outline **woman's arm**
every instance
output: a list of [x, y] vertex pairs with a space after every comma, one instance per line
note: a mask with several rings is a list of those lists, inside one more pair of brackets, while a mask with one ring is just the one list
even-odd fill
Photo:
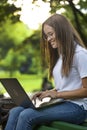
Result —
[[82, 81], [82, 87], [78, 89], [69, 91], [57, 92], [56, 89], [48, 90], [42, 93], [38, 98], [41, 100], [46, 97], [57, 98], [70, 99], [84, 98], [86, 98], [87, 96], [87, 77], [85, 78], [83, 78]]
[[70, 91], [58, 92], [57, 95], [58, 98], [71, 99], [82, 98], [86, 98], [87, 96], [87, 77], [82, 79], [82, 84], [83, 86], [79, 89], [74, 90]]

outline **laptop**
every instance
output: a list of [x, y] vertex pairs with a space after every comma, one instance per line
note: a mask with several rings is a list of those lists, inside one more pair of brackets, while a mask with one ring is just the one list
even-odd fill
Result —
[[32, 107], [30, 108], [36, 109], [44, 107], [46, 107], [53, 104], [65, 102], [64, 101], [63, 99], [50, 100], [47, 102], [43, 101], [45, 102], [39, 103], [39, 105], [36, 105], [34, 104], [29, 96], [28, 94], [27, 96], [27, 94], [22, 86], [19, 82], [17, 78], [0, 78], [0, 81], [1, 83], [8, 93], [13, 101], [17, 106], [21, 106], [25, 108]]

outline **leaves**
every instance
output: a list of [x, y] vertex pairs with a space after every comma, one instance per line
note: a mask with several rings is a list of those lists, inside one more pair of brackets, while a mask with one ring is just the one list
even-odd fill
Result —
[[[6, 1], [8, 0], [0, 0], [0, 22], [6, 21], [9, 17], [11, 19], [13, 23], [18, 21], [20, 16], [21, 15], [17, 14], [17, 12], [21, 11], [21, 8], [14, 7], [16, 6], [14, 4], [10, 4]], [[16, 16], [15, 14], [16, 13]]]

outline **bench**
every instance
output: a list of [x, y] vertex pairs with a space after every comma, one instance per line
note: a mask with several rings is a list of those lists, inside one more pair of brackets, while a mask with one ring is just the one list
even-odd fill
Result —
[[33, 130], [87, 130], [87, 122], [82, 123], [84, 124], [78, 125], [69, 123], [60, 121], [55, 121], [50, 124], [48, 125], [43, 125], [39, 126]]

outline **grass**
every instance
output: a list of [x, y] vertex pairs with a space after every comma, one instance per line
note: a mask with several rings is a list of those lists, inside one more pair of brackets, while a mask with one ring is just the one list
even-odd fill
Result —
[[35, 91], [36, 90], [40, 90], [41, 88], [41, 86], [42, 78], [37, 75], [38, 76], [33, 75], [32, 76], [28, 76], [28, 78], [19, 78], [19, 80], [23, 87], [27, 92]]
[[[13, 78], [17, 78], [19, 81], [21, 85], [22, 85], [26, 92], [28, 92], [37, 91], [41, 89], [42, 77], [41, 75], [33, 75], [25, 74], [21, 74], [17, 72], [13, 74], [12, 77]], [[4, 72], [0, 72], [0, 78], [9, 78], [10, 77], [9, 74], [10, 73]], [[0, 84], [0, 93], [4, 93], [5, 91], [4, 87]]]

